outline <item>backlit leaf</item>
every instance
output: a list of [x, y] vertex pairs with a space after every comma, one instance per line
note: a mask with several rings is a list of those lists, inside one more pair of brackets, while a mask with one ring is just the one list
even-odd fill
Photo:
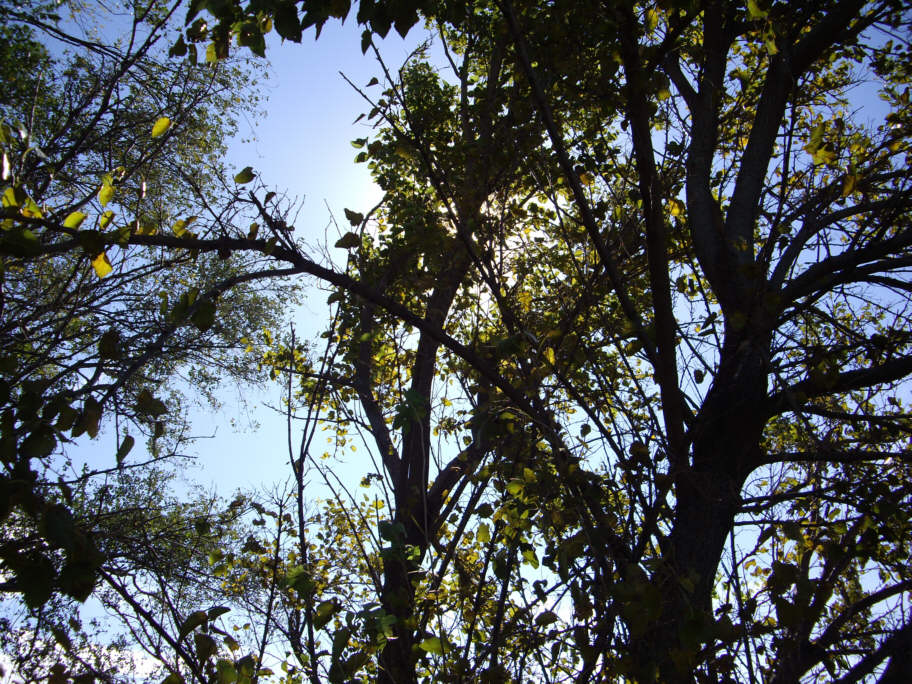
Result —
[[251, 166], [247, 166], [234, 176], [234, 181], [238, 184], [245, 184], [251, 182], [256, 176], [256, 175]]
[[437, 655], [442, 655], [444, 651], [443, 644], [439, 637], [428, 637], [420, 642], [419, 647], [426, 652]]

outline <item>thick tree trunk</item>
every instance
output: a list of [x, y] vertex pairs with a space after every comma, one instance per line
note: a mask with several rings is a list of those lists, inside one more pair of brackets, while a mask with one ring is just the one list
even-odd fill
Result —
[[729, 354], [724, 353], [719, 371], [692, 430], [692, 462], [676, 479], [676, 514], [665, 567], [652, 578], [662, 591], [663, 603], [660, 617], [644, 637], [631, 647], [640, 679], [673, 683], [694, 681], [692, 666], [694, 658], [705, 642], [712, 638], [714, 620], [712, 594], [716, 572], [741, 501], [741, 488], [746, 478], [759, 461], [759, 445], [765, 421], [764, 405], [767, 389], [766, 355], [761, 345], [742, 343]]
[[414, 628], [410, 623], [414, 615], [414, 590], [410, 575], [410, 564], [398, 550], [391, 553], [384, 563], [384, 584], [381, 599], [382, 606], [389, 613], [396, 617], [393, 633], [394, 638], [388, 641], [380, 653], [379, 662], [378, 684], [417, 684], [416, 667], [416, 658], [413, 651], [414, 641]]

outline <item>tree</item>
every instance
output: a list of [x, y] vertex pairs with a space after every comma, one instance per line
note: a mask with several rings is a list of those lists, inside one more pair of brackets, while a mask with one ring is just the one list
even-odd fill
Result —
[[[3, 40], [0, 67], [6, 84], [0, 103], [0, 148], [3, 162], [3, 212], [0, 244], [0, 313], [2, 423], [0, 489], [2, 587], [36, 610], [56, 594], [84, 601], [95, 586], [105, 558], [90, 519], [75, 515], [75, 487], [143, 462], [130, 452], [138, 437], [148, 437], [148, 461], [170, 458], [186, 440], [184, 419], [175, 399], [185, 386], [210, 393], [219, 374], [252, 379], [239, 338], [278, 320], [278, 309], [268, 298], [279, 289], [249, 287], [256, 264], [237, 257], [130, 249], [129, 235], [209, 233], [235, 213], [221, 159], [225, 142], [235, 129], [235, 116], [256, 106], [248, 70], [239, 63], [201, 66], [168, 60], [162, 40], [180, 3], [126, 2], [120, 5], [127, 17], [125, 41], [100, 42], [78, 32], [79, 21], [64, 23], [44, 3], [0, 3]], [[104, 435], [107, 425], [114, 438], [106, 463], [89, 472], [67, 472], [66, 449], [81, 437]], [[219, 316], [217, 302], [230, 312]]]
[[[300, 451], [290, 454], [298, 509], [298, 552], [260, 560], [261, 577], [286, 580], [287, 630], [279, 629], [310, 681], [344, 681], [362, 672], [386, 682], [540, 679], [544, 681], [690, 681], [903, 680], [909, 634], [910, 417], [907, 406], [910, 348], [909, 11], [899, 2], [511, 3], [493, 3], [362, 3], [363, 49], [372, 49], [372, 33], [407, 32], [423, 13], [441, 36], [449, 68], [441, 73], [419, 53], [398, 72], [383, 65], [381, 94], [363, 88], [377, 130], [354, 143], [387, 196], [371, 211], [345, 210], [350, 227], [335, 245], [349, 255], [344, 271], [320, 262], [290, 237], [274, 197], [256, 186], [243, 200], [270, 237], [261, 240], [236, 222], [209, 237], [129, 234], [132, 246], [267, 255], [281, 274], [311, 274], [331, 286], [335, 310], [321, 355], [289, 337], [265, 358], [287, 381], [289, 416], [308, 419]], [[229, 55], [232, 38], [261, 55], [268, 31], [299, 41], [304, 28], [348, 15], [350, 3], [274, 1], [268, 3], [196, 2], [175, 53], [205, 44], [213, 60]], [[307, 469], [322, 463], [314, 434], [323, 425], [337, 451], [362, 436], [374, 465], [364, 473], [372, 515], [336, 496], [325, 535], [335, 543], [329, 552], [314, 546], [303, 511]], [[360, 610], [343, 605], [343, 578], [375, 598]], [[860, 107], [852, 89], [881, 94], [880, 110]], [[347, 563], [329, 584], [324, 570], [335, 558]], [[49, 235], [66, 235], [59, 222], [45, 221]]]
[[[414, 682], [418, 665], [419, 581], [450, 558], [443, 519], [447, 499], [466, 516], [457, 529], [482, 534], [478, 516], [495, 509], [498, 553], [476, 581], [501, 584], [506, 607], [459, 652], [488, 654], [492, 677], [511, 656], [504, 635], [525, 609], [557, 620], [574, 638], [572, 667], [562, 672], [559, 651], [532, 650], [552, 677], [685, 681], [739, 678], [785, 681], [820, 675], [852, 682], [879, 671], [886, 682], [902, 676], [900, 648], [912, 630], [902, 599], [908, 596], [909, 416], [904, 402], [910, 365], [908, 308], [909, 220], [908, 13], [900, 2], [526, 4], [503, 3], [361, 3], [367, 50], [372, 32], [408, 31], [422, 11], [440, 31], [452, 60], [446, 79], [419, 62], [386, 77], [386, 91], [371, 102], [381, 124], [372, 140], [356, 140], [387, 196], [369, 216], [346, 212], [355, 230], [338, 244], [350, 250], [349, 279], [325, 274], [340, 290], [339, 353], [320, 376], [339, 392], [326, 418], [370, 433], [394, 504], [380, 598], [397, 636], [380, 653], [381, 681]], [[301, 29], [348, 15], [349, 3], [277, 2], [264, 5], [198, 4], [214, 13], [213, 50], [227, 54], [230, 36], [257, 50], [258, 32], [274, 27], [286, 39], [299, 40]], [[526, 573], [511, 570], [520, 563], [548, 567], [543, 597], [521, 608]], [[885, 102], [881, 111], [862, 109], [852, 90], [863, 86]], [[454, 655], [437, 659], [439, 668], [462, 667]], [[462, 388], [458, 400], [443, 393], [452, 381]], [[433, 435], [450, 437], [438, 452]]]

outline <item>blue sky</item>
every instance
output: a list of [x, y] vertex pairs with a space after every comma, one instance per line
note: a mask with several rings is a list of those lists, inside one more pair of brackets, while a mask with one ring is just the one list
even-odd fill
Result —
[[[383, 194], [372, 184], [366, 165], [353, 163], [357, 153], [350, 141], [370, 134], [366, 118], [357, 123], [353, 121], [370, 107], [340, 74], [340, 70], [354, 83], [361, 86], [383, 73], [372, 53], [361, 55], [361, 29], [351, 18], [343, 24], [328, 22], [317, 41], [310, 29], [300, 44], [281, 43], [273, 33], [268, 44], [269, 77], [262, 86], [267, 99], [263, 119], [241, 123], [241, 131], [229, 147], [228, 164], [236, 170], [251, 165], [266, 186], [302, 200], [302, 211], [295, 222], [296, 234], [311, 244], [336, 242], [335, 227], [329, 226], [330, 210], [345, 227], [344, 208], [365, 213]], [[207, 408], [191, 410], [193, 434], [207, 437], [196, 442], [188, 452], [198, 455], [198, 466], [187, 473], [188, 478], [228, 496], [237, 488], [268, 487], [289, 477], [286, 418], [267, 406], [280, 404], [280, 388], [274, 384], [261, 393], [245, 390], [242, 398], [233, 387], [223, 391], [224, 407], [216, 413]], [[312, 340], [324, 329], [327, 319], [326, 294], [312, 280], [308, 285], [303, 306], [290, 316], [298, 335]], [[404, 41], [395, 31], [377, 44], [389, 67], [398, 68], [426, 34], [415, 28]], [[360, 478], [366, 470], [357, 454], [350, 454], [351, 474]], [[293, 434], [292, 443], [296, 449], [301, 435]], [[316, 482], [312, 495], [322, 495]], [[259, 429], [250, 429], [251, 420], [259, 423]]]

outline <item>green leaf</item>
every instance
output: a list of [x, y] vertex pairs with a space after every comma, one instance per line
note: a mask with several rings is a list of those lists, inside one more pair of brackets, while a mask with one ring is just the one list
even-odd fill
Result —
[[199, 303], [198, 307], [191, 317], [191, 321], [196, 328], [203, 333], [214, 325], [217, 309], [216, 304], [209, 298], [203, 300]]
[[209, 618], [205, 611], [199, 610], [201, 611], [195, 611], [189, 615], [179, 628], [178, 640], [181, 640], [191, 632], [197, 628], [207, 623]]
[[131, 450], [135, 443], [135, 439], [130, 435], [126, 435], [118, 449], [116, 456], [116, 461], [119, 466]]
[[198, 658], [200, 662], [204, 662], [216, 654], [218, 650], [218, 646], [213, 638], [205, 633], [198, 632], [194, 634], [194, 641]]
[[112, 329], [105, 332], [101, 337], [98, 344], [99, 356], [103, 359], [116, 359], [120, 358], [122, 354], [121, 349], [121, 337], [117, 330]]
[[144, 388], [139, 394], [137, 398], [136, 409], [138, 413], [149, 416], [156, 417], [168, 412], [167, 406], [161, 400], [154, 397], [148, 389]]
[[426, 652], [436, 655], [443, 655], [444, 651], [443, 643], [439, 637], [427, 637], [419, 643], [419, 647]]
[[507, 492], [512, 496], [518, 496], [522, 492], [524, 488], [524, 484], [522, 480], [514, 479], [507, 483], [506, 488]]
[[274, 16], [274, 25], [277, 32], [281, 38], [297, 43], [301, 42], [302, 34], [302, 28], [301, 23], [298, 17], [297, 6], [293, 3], [279, 3], [276, 8]]
[[231, 608], [224, 606], [214, 606], [208, 609], [207, 614], [210, 621], [214, 620], [231, 611]]
[[361, 239], [358, 234], [352, 232], [348, 232], [340, 238], [335, 244], [336, 248], [350, 249], [358, 247], [361, 245]]
[[747, 7], [750, 17], [754, 20], [765, 19], [768, 15], [768, 11], [761, 9], [758, 4], [756, 0], [747, 0]]
[[227, 659], [219, 659], [216, 664], [217, 680], [217, 684], [234, 684], [238, 678], [238, 674], [233, 662]]
[[241, 185], [246, 184], [252, 181], [256, 176], [256, 175], [251, 166], [247, 166], [234, 176], [234, 180], [236, 183]]
[[491, 535], [489, 525], [486, 523], [481, 523], [478, 527], [476, 537], [480, 543], [489, 543], [491, 539]]
[[358, 226], [363, 222], [364, 218], [363, 214], [355, 212], [345, 208], [344, 211], [346, 218], [352, 226]]
[[314, 612], [313, 625], [315, 629], [321, 629], [329, 622], [334, 614], [339, 610], [339, 606], [334, 601], [331, 600], [320, 603]]
[[151, 132], [151, 138], [157, 138], [165, 134], [170, 128], [172, 124], [171, 120], [167, 117], [160, 117], [153, 126]]

